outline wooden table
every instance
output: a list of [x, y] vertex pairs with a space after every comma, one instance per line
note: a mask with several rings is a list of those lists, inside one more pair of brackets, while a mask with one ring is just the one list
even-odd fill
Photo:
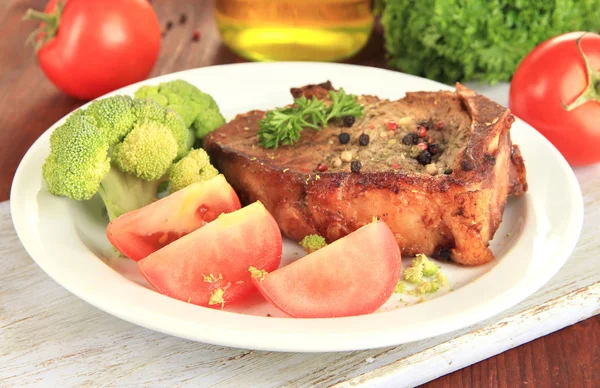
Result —
[[[45, 0], [4, 0], [0, 5], [0, 158], [0, 201], [7, 200], [13, 175], [23, 155], [40, 134], [61, 117], [81, 105], [81, 102], [64, 95], [51, 85], [37, 66], [32, 51], [22, 44], [35, 25], [19, 22], [27, 7], [43, 9]], [[599, 315], [445, 376], [424, 385], [426, 387], [513, 387], [517, 386], [538, 387], [594, 387], [600, 380], [600, 317]], [[223, 46], [213, 21], [212, 1], [182, 0], [154, 0], [153, 4], [163, 25], [170, 20], [176, 25], [164, 38], [161, 56], [152, 74], [154, 76], [175, 71], [211, 65], [244, 61]], [[382, 36], [375, 33], [365, 50], [347, 62], [373, 66], [385, 67]], [[39, 351], [52, 336], [53, 330], [46, 333], [31, 332], [28, 340]], [[45, 278], [39, 269], [29, 269], [23, 272], [15, 272], [25, 276], [19, 282], [28, 283], [34, 276], [38, 279]], [[2, 295], [10, 295], [0, 284], [0, 330], [7, 317], [2, 317]], [[46, 373], [47, 385], [62, 385], [51, 373]], [[46, 369], [62, 360], [50, 360], [47, 365], [30, 365], [32, 369], [37, 368]], [[182, 13], [188, 14], [188, 22], [182, 26], [176, 23]], [[200, 31], [200, 40], [194, 43], [191, 38], [194, 30]], [[14, 238], [13, 232], [1, 231], [0, 238]], [[11, 357], [2, 353], [2, 335], [0, 331], [0, 356]], [[120, 338], [124, 347], [128, 346], [128, 338]], [[52, 284], [51, 279], [44, 279], [44, 285]], [[104, 320], [117, 320], [105, 314]], [[26, 319], [45, 319], [33, 316]], [[90, 373], [82, 368], [81, 374]], [[106, 376], [112, 375], [107, 368]], [[10, 321], [10, 325], [20, 324]], [[0, 249], [5, 242], [1, 240]], [[29, 267], [35, 268], [30, 262]], [[3, 208], [6, 213], [6, 203]]]

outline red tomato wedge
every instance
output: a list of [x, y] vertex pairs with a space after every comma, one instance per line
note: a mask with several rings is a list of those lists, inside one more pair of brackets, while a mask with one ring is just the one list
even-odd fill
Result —
[[168, 245], [137, 263], [140, 271], [158, 292], [171, 297], [198, 305], [220, 308], [225, 305], [236, 302], [255, 291], [248, 268], [252, 266], [270, 271], [279, 267], [282, 253], [282, 237], [276, 221], [259, 201], [235, 212], [221, 215], [216, 220]]
[[195, 183], [170, 195], [140, 209], [126, 213], [109, 223], [107, 230], [107, 237], [114, 247], [126, 256], [134, 260], [138, 261], [187, 234], [203, 226], [217, 218], [221, 213], [230, 213], [241, 208], [240, 202], [235, 192], [221, 174], [207, 181]]
[[324, 318], [352, 316], [372, 313], [384, 304], [392, 294], [401, 274], [401, 253], [393, 234], [387, 225], [382, 220], [367, 225], [321, 249], [291, 264], [266, 275], [263, 279], [253, 277], [253, 283], [270, 303], [288, 315], [299, 318]]

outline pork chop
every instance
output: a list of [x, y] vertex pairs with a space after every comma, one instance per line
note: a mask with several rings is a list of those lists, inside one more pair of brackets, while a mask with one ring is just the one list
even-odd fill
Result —
[[[381, 100], [373, 96], [358, 96], [357, 100], [365, 107], [365, 115], [355, 120], [339, 120], [318, 131], [305, 128], [297, 144], [265, 150], [258, 142], [259, 121], [266, 115], [262, 110], [238, 115], [235, 119], [205, 137], [204, 146], [214, 164], [225, 176], [245, 204], [260, 200], [276, 219], [283, 233], [297, 242], [309, 234], [319, 234], [331, 242], [344, 236], [377, 218], [386, 222], [393, 232], [404, 255], [426, 254], [452, 260], [465, 266], [482, 264], [494, 259], [488, 245], [501, 221], [508, 195], [522, 195], [527, 189], [525, 166], [518, 147], [512, 144], [509, 130], [515, 118], [510, 111], [457, 83], [456, 91], [414, 92], [399, 100]], [[327, 91], [333, 87], [327, 83], [291, 89], [295, 98], [302, 94], [328, 100]], [[422, 150], [426, 145], [429, 156]]]

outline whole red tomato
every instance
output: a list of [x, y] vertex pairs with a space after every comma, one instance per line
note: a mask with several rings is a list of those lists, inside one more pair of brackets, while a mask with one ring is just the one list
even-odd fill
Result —
[[[56, 7], [57, 0], [50, 0], [45, 9], [46, 16], [34, 12], [31, 18], [44, 19], [46, 28], [50, 27], [51, 36], [47, 36], [37, 55], [41, 68], [54, 85], [69, 95], [86, 100], [92, 99], [119, 88], [146, 79], [153, 67], [159, 54], [161, 35], [160, 24], [152, 8], [146, 0], [78, 0], [58, 1], [63, 7]], [[43, 33], [37, 39], [43, 38]]]
[[535, 128], [554, 144], [572, 166], [591, 164], [600, 161], [600, 72], [600, 35], [590, 33], [572, 32], [552, 38], [537, 46], [519, 65], [511, 83], [509, 105], [512, 112]]

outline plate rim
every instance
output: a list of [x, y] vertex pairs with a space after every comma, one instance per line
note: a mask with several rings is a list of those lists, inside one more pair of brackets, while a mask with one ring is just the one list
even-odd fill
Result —
[[[571, 233], [567, 244], [562, 244], [561, 251], [557, 254], [560, 264], [538, 276], [515, 285], [502, 295], [496, 296], [494, 308], [464, 312], [456, 316], [433, 335], [427, 335], [424, 330], [412, 336], [409, 341], [393, 341], [382, 339], [382, 334], [393, 334], [379, 331], [360, 331], [361, 339], [352, 338], [357, 333], [326, 333], [319, 335], [313, 335], [311, 341], [293, 341], [294, 345], [286, 345], [286, 340], [291, 340], [290, 336], [298, 336], [296, 333], [273, 333], [263, 332], [260, 340], [249, 338], [244, 339], [227, 329], [216, 330], [223, 335], [215, 337], [198, 335], [184, 331], [190, 326], [181, 321], [174, 322], [166, 316], [158, 316], [152, 311], [145, 311], [145, 318], [119, 310], [118, 304], [108, 305], [106, 298], [95, 298], [69, 283], [61, 282], [62, 276], [54, 271], [48, 263], [49, 258], [40, 257], [40, 252], [31, 245], [24, 219], [20, 216], [22, 209], [17, 208], [20, 194], [24, 189], [26, 180], [23, 171], [34, 158], [36, 150], [39, 150], [48, 139], [53, 129], [67, 117], [70, 113], [60, 119], [43, 133], [31, 146], [19, 164], [13, 180], [10, 196], [10, 207], [12, 220], [19, 239], [28, 253], [40, 268], [64, 288], [86, 302], [110, 314], [140, 326], [179, 337], [224, 346], [262, 350], [313, 352], [343, 351], [375, 348], [416, 341], [443, 334], [466, 327], [491, 317], [519, 303], [543, 286], [566, 262], [576, 245], [583, 225], [583, 199], [579, 185], [571, 169], [560, 153], [541, 135], [530, 126], [521, 120], [517, 119], [520, 124], [527, 127], [549, 146], [558, 162], [567, 174], [573, 201], [569, 219]], [[184, 70], [145, 80], [110, 93], [99, 98], [121, 93], [123, 89], [133, 89], [141, 85], [153, 83], [211, 69], [263, 67], [292, 67], [296, 66], [352, 68], [356, 71], [374, 70], [383, 74], [391, 74], [395, 77], [408, 77], [420, 82], [432, 85], [436, 84], [442, 89], [453, 89], [446, 85], [415, 76], [374, 67], [331, 63], [282, 62], [278, 63], [255, 63], [229, 64]], [[206, 317], [219, 319], [218, 314], [239, 314], [206, 309]], [[276, 336], [281, 340], [265, 344], [262, 340], [265, 334]], [[323, 346], [322, 340], [336, 337], [335, 346]], [[359, 320], [363, 317], [347, 317], [349, 318], [318, 319], [318, 321], [331, 320]], [[251, 317], [251, 321], [265, 320], [270, 321], [286, 318]], [[518, 285], [520, 295], [506, 295], [513, 291]], [[363, 337], [373, 337], [379, 333], [379, 340], [367, 339]], [[139, 312], [139, 306], [134, 306], [133, 312]], [[344, 336], [350, 342], [343, 344]], [[241, 315], [247, 319], [251, 316]]]

